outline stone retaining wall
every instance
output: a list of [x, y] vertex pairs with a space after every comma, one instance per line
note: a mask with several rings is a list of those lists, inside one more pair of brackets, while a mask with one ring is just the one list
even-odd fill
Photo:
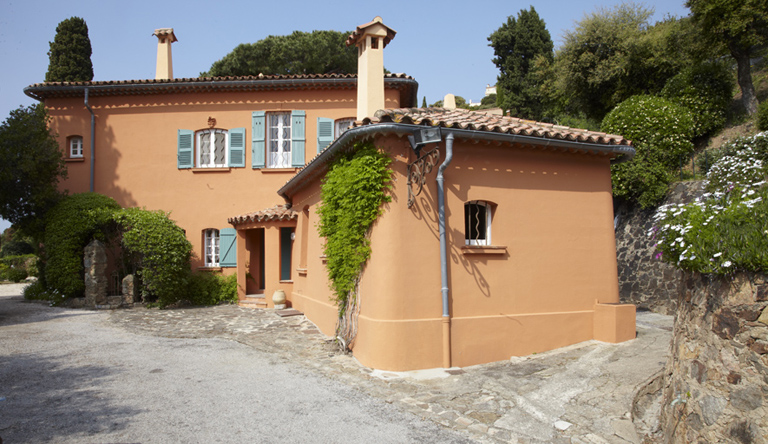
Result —
[[[678, 288], [681, 277], [680, 271], [659, 259], [655, 258], [655, 240], [646, 235], [653, 226], [653, 217], [655, 210], [635, 210], [628, 213], [620, 209], [617, 213], [618, 223], [616, 230], [617, 253], [620, 296], [621, 302], [634, 304], [640, 309], [646, 309], [659, 313], [671, 315], [675, 313]], [[687, 203], [692, 201], [703, 193], [703, 181], [679, 182], [664, 203]]]
[[768, 393], [768, 287], [766, 276], [742, 274], [731, 277], [710, 276], [685, 272], [682, 277], [670, 357], [667, 364], [663, 388], [661, 423], [664, 441], [668, 443], [714, 443], [718, 442], [757, 443], [768, 443], [768, 406], [765, 399]]

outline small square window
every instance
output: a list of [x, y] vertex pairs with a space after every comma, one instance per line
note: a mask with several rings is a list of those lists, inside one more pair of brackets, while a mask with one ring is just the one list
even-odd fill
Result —
[[69, 158], [83, 158], [83, 138], [80, 136], [73, 136], [69, 138]]
[[465, 203], [464, 207], [465, 219], [465, 245], [486, 246], [491, 244], [491, 220], [492, 212], [490, 203], [482, 201], [472, 201]]

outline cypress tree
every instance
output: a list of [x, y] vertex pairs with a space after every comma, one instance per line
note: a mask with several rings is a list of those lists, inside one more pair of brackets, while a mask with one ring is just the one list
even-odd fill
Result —
[[58, 24], [55, 37], [53, 42], [49, 42], [50, 48], [49, 53], [49, 66], [45, 78], [45, 82], [66, 82], [89, 81], [93, 79], [93, 69], [91, 59], [92, 49], [88, 34], [88, 29], [84, 19], [77, 17], [71, 17]]

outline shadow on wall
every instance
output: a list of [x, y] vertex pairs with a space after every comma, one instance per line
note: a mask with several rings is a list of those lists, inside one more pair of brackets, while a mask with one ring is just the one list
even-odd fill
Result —
[[119, 187], [117, 184], [120, 178], [117, 172], [119, 163], [123, 155], [116, 147], [116, 142], [113, 129], [110, 124], [103, 127], [99, 125], [99, 116], [97, 111], [96, 118], [96, 131], [97, 135], [96, 156], [96, 179], [95, 192], [109, 196], [116, 200], [118, 204], [125, 208], [136, 207], [137, 203], [134, 199], [132, 195], [127, 189]]

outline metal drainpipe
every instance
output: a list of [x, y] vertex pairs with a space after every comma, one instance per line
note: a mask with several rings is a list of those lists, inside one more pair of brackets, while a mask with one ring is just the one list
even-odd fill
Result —
[[443, 311], [442, 316], [443, 361], [443, 368], [451, 368], [451, 350], [450, 327], [451, 321], [449, 309], [449, 292], [447, 272], [447, 249], [445, 219], [444, 175], [444, 172], [452, 160], [454, 135], [450, 131], [446, 137], [446, 156], [444, 161], [440, 166], [437, 174], [438, 194], [439, 229], [440, 249], [441, 271], [441, 282], [442, 304]]
[[89, 104], [89, 89], [85, 87], [84, 92], [84, 102], [85, 106], [89, 111], [91, 115], [90, 148], [90, 186], [89, 191], [94, 193], [94, 176], [95, 154], [95, 116], [93, 111]]

